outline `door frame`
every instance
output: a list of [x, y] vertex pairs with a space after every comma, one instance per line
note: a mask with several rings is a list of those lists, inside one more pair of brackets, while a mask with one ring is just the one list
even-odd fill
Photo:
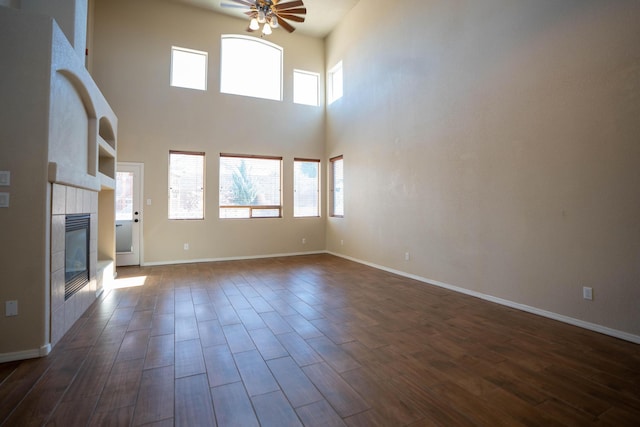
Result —
[[[144, 219], [144, 200], [143, 196], [144, 192], [144, 163], [136, 162], [117, 162], [116, 169], [116, 175], [121, 166], [136, 168], [138, 169], [139, 188], [138, 195], [138, 210], [139, 214], [138, 231], [138, 250], [139, 254], [138, 265], [143, 265], [144, 261], [144, 241], [143, 237]], [[117, 265], [118, 254], [116, 251], [116, 267]]]

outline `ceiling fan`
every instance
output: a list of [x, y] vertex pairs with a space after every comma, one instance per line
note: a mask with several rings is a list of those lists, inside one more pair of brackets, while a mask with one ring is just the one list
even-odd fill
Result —
[[272, 29], [280, 26], [290, 33], [296, 30], [288, 21], [301, 22], [305, 22], [306, 9], [302, 0], [283, 1], [281, 0], [228, 0], [233, 3], [221, 3], [220, 6], [234, 8], [244, 8], [249, 9], [243, 13], [251, 18], [250, 24], [246, 31], [252, 32], [260, 29], [260, 24], [264, 24], [262, 32], [265, 36], [271, 34]]

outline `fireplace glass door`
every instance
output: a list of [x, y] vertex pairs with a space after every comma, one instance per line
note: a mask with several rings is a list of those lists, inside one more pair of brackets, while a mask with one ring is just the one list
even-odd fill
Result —
[[65, 225], [65, 301], [87, 284], [89, 280], [89, 251], [90, 229], [90, 214], [80, 214], [78, 215], [67, 215]]

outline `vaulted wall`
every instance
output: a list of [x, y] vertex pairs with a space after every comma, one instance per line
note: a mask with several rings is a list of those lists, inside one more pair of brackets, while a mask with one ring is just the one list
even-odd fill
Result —
[[[437, 282], [460, 290], [596, 328], [604, 326], [640, 342], [640, 191], [640, 143], [640, 3], [633, 1], [565, 0], [405, 1], [361, 0], [326, 41], [327, 68], [342, 59], [344, 70], [344, 97], [327, 108], [326, 156], [344, 155], [345, 217], [328, 219], [327, 247], [330, 251]], [[583, 300], [583, 287], [593, 288], [594, 300]]]
[[[323, 40], [277, 30], [268, 39], [284, 48], [284, 98], [282, 102], [220, 94], [220, 38], [222, 34], [245, 34], [246, 21], [168, 1], [95, 0], [94, 4], [93, 49], [90, 54], [94, 77], [119, 117], [119, 161], [144, 163], [143, 263], [147, 264], [322, 251], [325, 247], [325, 223], [323, 218], [293, 218], [293, 158], [298, 157], [322, 159], [324, 154], [324, 110], [320, 107], [311, 107], [292, 103], [293, 68], [322, 73], [324, 65]], [[283, 156], [283, 219], [223, 220], [218, 219], [219, 153]], [[205, 152], [205, 219], [200, 221], [168, 221], [168, 159], [170, 150]], [[188, 48], [208, 52], [208, 90], [204, 91], [170, 87], [171, 46]], [[184, 243], [189, 243], [189, 251], [184, 250]], [[260, 80], [260, 69], [254, 75]]]

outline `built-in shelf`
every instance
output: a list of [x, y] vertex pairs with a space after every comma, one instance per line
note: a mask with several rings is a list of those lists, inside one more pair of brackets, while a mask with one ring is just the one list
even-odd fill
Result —
[[99, 126], [98, 131], [99, 136], [102, 141], [108, 144], [115, 152], [116, 144], [115, 132], [114, 131], [109, 120], [108, 121], [105, 117], [101, 117], [99, 121], [98, 126]]
[[98, 151], [98, 171], [100, 175], [111, 179], [115, 179], [116, 167], [116, 153], [114, 148], [105, 140], [99, 135], [97, 139]]
[[98, 176], [98, 177], [100, 181], [100, 189], [103, 190], [115, 190], [115, 179], [107, 176], [100, 172], [99, 171]]

